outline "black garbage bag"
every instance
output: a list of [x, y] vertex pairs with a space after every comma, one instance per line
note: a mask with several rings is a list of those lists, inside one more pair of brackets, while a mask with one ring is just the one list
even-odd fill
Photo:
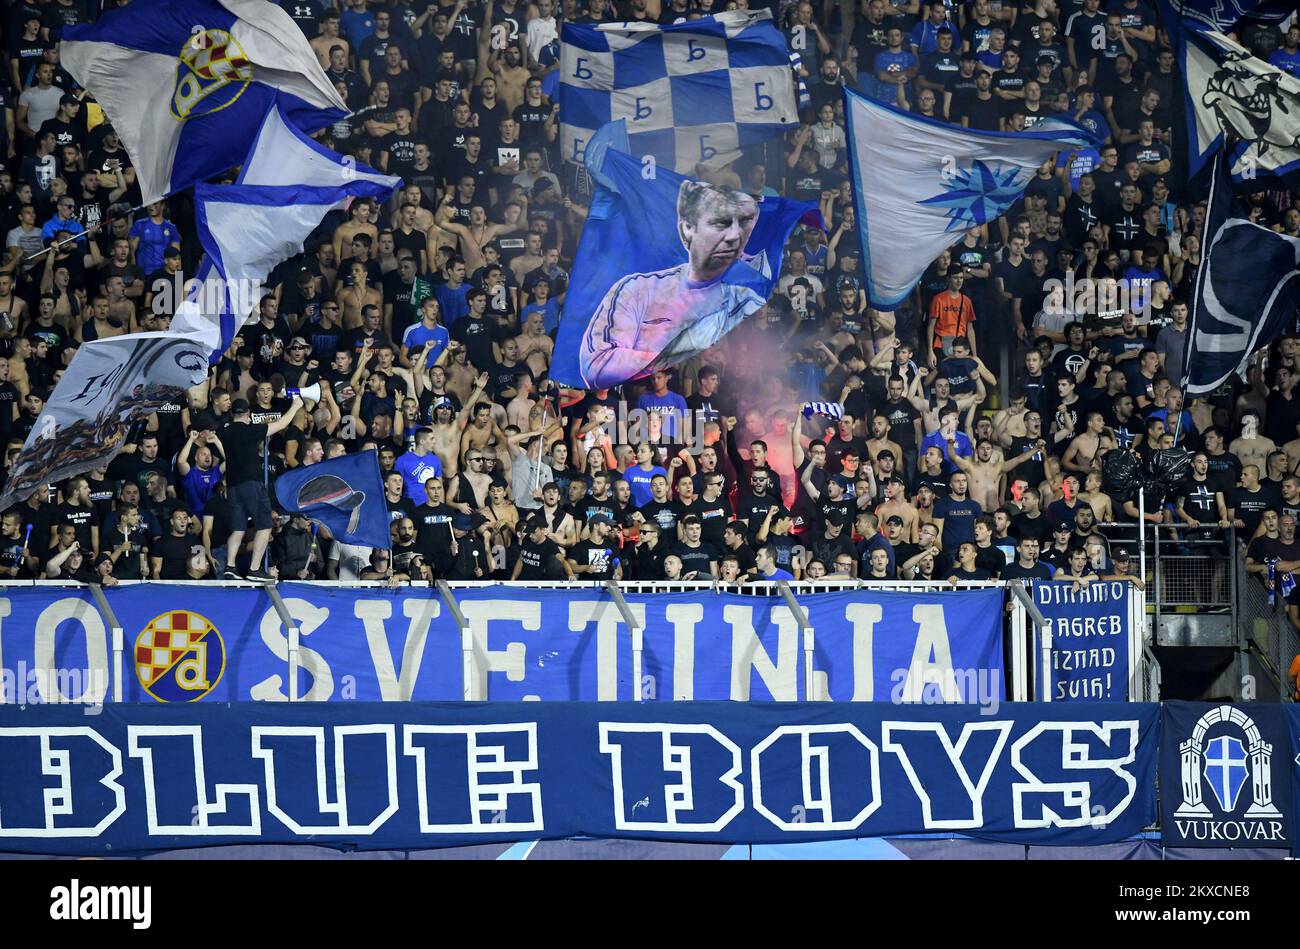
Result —
[[1114, 449], [1106, 453], [1102, 461], [1103, 489], [1118, 506], [1134, 497], [1138, 489], [1147, 477], [1141, 458], [1136, 452], [1126, 449]]
[[1164, 499], [1176, 498], [1180, 495], [1192, 473], [1192, 455], [1184, 448], [1167, 448], [1153, 452], [1148, 466], [1151, 480]]

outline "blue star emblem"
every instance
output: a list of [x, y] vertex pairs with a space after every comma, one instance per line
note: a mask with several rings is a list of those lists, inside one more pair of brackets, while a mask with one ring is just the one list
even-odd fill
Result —
[[959, 169], [943, 179], [947, 192], [919, 201], [924, 205], [945, 206], [950, 220], [947, 232], [986, 224], [1002, 216], [1021, 195], [1029, 171], [1018, 166], [1005, 166], [999, 161], [990, 165], [978, 159], [969, 167]]

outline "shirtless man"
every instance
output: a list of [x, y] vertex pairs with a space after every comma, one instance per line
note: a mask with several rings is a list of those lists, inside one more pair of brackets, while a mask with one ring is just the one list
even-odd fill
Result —
[[125, 294], [125, 284], [121, 275], [115, 275], [108, 278], [104, 286], [109, 306], [108, 311], [109, 317], [129, 328], [130, 332], [139, 332], [136, 304]]
[[4, 332], [11, 338], [17, 328], [22, 325], [28, 313], [28, 307], [25, 301], [13, 293], [13, 275], [8, 273], [0, 273], [0, 313], [8, 316], [13, 328]]
[[1241, 418], [1242, 435], [1230, 442], [1229, 451], [1237, 456], [1242, 465], [1254, 464], [1261, 470], [1267, 470], [1267, 456], [1278, 448], [1273, 441], [1259, 433], [1260, 415], [1252, 409], [1244, 413]]
[[378, 228], [373, 222], [376, 216], [370, 199], [359, 199], [353, 201], [349, 208], [350, 219], [336, 228], [332, 241], [336, 261], [344, 259], [344, 249], [351, 247], [352, 239], [358, 234], [364, 233], [370, 236], [372, 249], [378, 245]]
[[480, 44], [481, 50], [478, 62], [487, 64], [492, 74], [496, 77], [498, 86], [498, 98], [505, 107], [507, 114], [513, 114], [514, 110], [525, 101], [525, 85], [531, 74], [521, 61], [521, 51], [518, 45], [508, 45], [503, 52], [494, 49], [489, 56], [484, 45], [492, 32], [486, 25], [480, 32]]
[[436, 365], [442, 365], [446, 373], [446, 386], [463, 404], [467, 404], [478, 372], [467, 362], [467, 351], [463, 344], [453, 340], [440, 356]]
[[885, 484], [883, 489], [886, 493], [886, 500], [877, 507], [875, 512], [879, 523], [887, 523], [890, 518], [896, 516], [903, 520], [902, 536], [903, 542], [916, 543], [920, 520], [917, 508], [908, 500], [906, 486], [901, 478], [893, 478]]
[[1062, 458], [1063, 470], [1084, 474], [1091, 470], [1102, 451], [1113, 449], [1115, 445], [1114, 439], [1107, 433], [1104, 418], [1100, 412], [1092, 411], [1086, 415], [1086, 429], [1071, 441]]
[[341, 46], [345, 54], [345, 62], [352, 52], [348, 40], [340, 35], [340, 22], [337, 12], [333, 15], [320, 20], [320, 34], [309, 41], [311, 46], [317, 57], [322, 69], [329, 70], [330, 66], [330, 49], [335, 46]]
[[[127, 327], [110, 319], [108, 298], [101, 294], [94, 297], [91, 305], [89, 319], [77, 327], [76, 338], [80, 343], [89, 339], [104, 339], [124, 335], [128, 332]], [[89, 326], [94, 326], [91, 335], [87, 338], [85, 329]]]
[[915, 506], [917, 513], [916, 527], [919, 536], [920, 529], [925, 525], [934, 525], [933, 509], [935, 498], [931, 487], [926, 483], [917, 488], [915, 499]]
[[982, 389], [976, 393], [954, 396], [951, 392], [949, 380], [941, 376], [934, 380], [932, 398], [927, 399], [924, 394], [920, 378], [916, 379], [909, 399], [917, 410], [921, 413], [924, 430], [928, 434], [938, 431], [940, 426], [940, 411], [951, 401], [955, 403], [959, 411], [963, 414], [983, 400], [984, 394]]
[[484, 246], [501, 235], [523, 230], [527, 223], [524, 207], [517, 201], [508, 202], [504, 209], [505, 223], [489, 225], [485, 209], [478, 204], [470, 208], [470, 225], [462, 225], [451, 220], [454, 210], [455, 191], [448, 189], [436, 217], [437, 225], [458, 239], [460, 252], [466, 264], [467, 272], [472, 274], [487, 264], [482, 250]]
[[524, 322], [522, 334], [513, 338], [518, 351], [518, 357], [536, 377], [548, 373], [555, 343], [544, 332], [543, 314], [539, 311], [533, 311]]
[[343, 328], [348, 330], [360, 327], [363, 323], [363, 309], [368, 306], [382, 307], [383, 301], [382, 290], [369, 286], [366, 265], [359, 261], [354, 261], [350, 267], [351, 285], [341, 282], [336, 291], [336, 300], [341, 307]]
[[429, 427], [433, 435], [432, 451], [441, 460], [445, 479], [451, 479], [459, 472], [461, 454], [459, 450], [462, 435], [468, 423], [470, 410], [485, 394], [488, 377], [484, 372], [476, 381], [474, 392], [458, 413], [453, 414], [450, 401], [435, 402]]
[[529, 427], [530, 414], [537, 403], [535, 399], [536, 388], [531, 375], [521, 367], [514, 375], [515, 396], [506, 404], [506, 415], [508, 424], [518, 427], [521, 431]]
[[1087, 502], [1092, 509], [1097, 523], [1113, 523], [1113, 506], [1111, 497], [1102, 491], [1102, 475], [1100, 470], [1091, 470], [1086, 474], [1085, 489], [1079, 495], [1080, 500]]
[[895, 459], [903, 458], [903, 454], [901, 446], [889, 438], [891, 428], [888, 420], [884, 415], [876, 414], [871, 418], [871, 431], [872, 437], [866, 440], [868, 461], [874, 461], [881, 452], [886, 450], [892, 453]]
[[517, 285], [522, 286], [526, 275], [533, 270], [540, 268], [545, 262], [543, 251], [541, 233], [531, 232], [525, 237], [525, 253], [514, 259], [509, 265]]
[[495, 455], [504, 469], [502, 473], [509, 480], [506, 473], [510, 464], [510, 453], [507, 447], [508, 437], [493, 418], [491, 406], [487, 403], [481, 401], [473, 405], [471, 416], [472, 420], [461, 435], [460, 444], [460, 453], [463, 458], [472, 450], [482, 453]]
[[993, 453], [994, 446], [989, 440], [983, 439], [977, 444], [973, 460], [957, 455], [955, 440], [949, 439], [949, 456], [960, 470], [967, 474], [969, 481], [969, 496], [980, 505], [983, 510], [991, 511], [1000, 506], [1001, 490], [1000, 485], [1002, 476], [1046, 448], [1046, 443], [1041, 439], [1019, 456], [1000, 462], [994, 460]]

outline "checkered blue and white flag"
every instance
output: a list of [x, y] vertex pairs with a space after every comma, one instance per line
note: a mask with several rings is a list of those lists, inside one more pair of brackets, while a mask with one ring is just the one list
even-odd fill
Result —
[[633, 156], [653, 156], [657, 164], [690, 175], [700, 163], [713, 168], [729, 163], [749, 148], [797, 125], [796, 89], [788, 45], [765, 11], [734, 11], [663, 27], [650, 24], [563, 25], [559, 94], [562, 153], [567, 161], [583, 162], [586, 144], [597, 129], [614, 120], [625, 119]]

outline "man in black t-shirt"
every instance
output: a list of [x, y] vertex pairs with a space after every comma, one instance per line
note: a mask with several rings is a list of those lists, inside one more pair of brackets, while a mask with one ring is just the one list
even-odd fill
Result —
[[579, 579], [592, 580], [621, 579], [622, 571], [615, 550], [609, 541], [613, 526], [612, 519], [604, 515], [596, 515], [588, 522], [590, 539], [579, 543], [573, 547], [568, 558], [568, 564]]
[[302, 407], [302, 399], [295, 395], [287, 412], [270, 424], [253, 424], [250, 420], [250, 407], [246, 398], [234, 399], [231, 408], [232, 422], [223, 433], [222, 442], [227, 450], [226, 468], [227, 494], [235, 527], [227, 540], [224, 579], [241, 579], [235, 565], [249, 519], [253, 522], [254, 536], [247, 579], [268, 583], [273, 579], [261, 566], [270, 537], [272, 524], [270, 500], [264, 480], [264, 456], [269, 438], [286, 429]]
[[183, 580], [188, 578], [187, 567], [197, 540], [189, 534], [190, 513], [182, 507], [172, 512], [169, 522], [169, 530], [164, 536], [156, 540], [150, 552], [153, 576], [158, 579], [167, 580]]
[[528, 532], [520, 545], [518, 558], [512, 571], [511, 580], [535, 581], [564, 578], [575, 580], [576, 576], [565, 558], [561, 547], [547, 537], [547, 524], [542, 517], [532, 517], [529, 522]]
[[671, 547], [671, 552], [677, 555], [682, 563], [682, 577], [686, 579], [716, 579], [721, 553], [711, 544], [701, 540], [702, 526], [700, 517], [690, 514], [682, 519], [683, 542]]

